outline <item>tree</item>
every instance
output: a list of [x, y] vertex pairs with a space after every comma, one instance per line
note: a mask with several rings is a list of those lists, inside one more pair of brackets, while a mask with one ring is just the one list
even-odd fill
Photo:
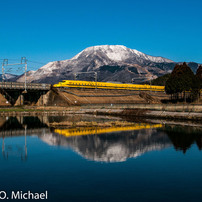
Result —
[[202, 65], [200, 65], [197, 70], [196, 75], [196, 76], [199, 80], [200, 84], [200, 88], [202, 89]]
[[196, 77], [198, 81], [197, 81], [199, 84], [199, 92], [198, 93], [200, 98], [200, 91], [202, 88], [202, 65], [200, 65], [197, 70], [196, 75]]
[[190, 67], [184, 62], [182, 65], [176, 64], [169, 78], [166, 83], [165, 88], [166, 93], [168, 94], [175, 95], [176, 100], [177, 99], [179, 98], [179, 94], [183, 93], [183, 96], [185, 100], [186, 98], [186, 91], [193, 92], [194, 94], [195, 95], [199, 86], [198, 87], [198, 83], [196, 77]]
[[166, 74], [157, 78], [152, 80], [151, 83], [152, 85], [165, 86], [166, 82], [169, 78], [171, 74], [169, 73], [167, 74]]

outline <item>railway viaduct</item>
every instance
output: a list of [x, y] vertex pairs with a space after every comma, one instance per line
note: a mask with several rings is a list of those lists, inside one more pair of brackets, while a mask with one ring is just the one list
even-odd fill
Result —
[[37, 103], [37, 101], [51, 89], [51, 84], [31, 83], [24, 84], [26, 83], [12, 82], [0, 82], [0, 94], [5, 98], [6, 102], [12, 105], [21, 105], [28, 104]]

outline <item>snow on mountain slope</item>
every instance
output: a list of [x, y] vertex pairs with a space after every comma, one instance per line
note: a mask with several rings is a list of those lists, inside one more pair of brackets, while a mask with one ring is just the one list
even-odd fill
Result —
[[102, 45], [100, 46], [95, 46], [84, 49], [84, 50], [71, 59], [72, 60], [77, 59], [82, 56], [84, 56], [86, 57], [93, 53], [96, 54], [100, 52], [102, 52], [107, 55], [109, 59], [117, 62], [122, 61], [123, 61], [132, 57], [140, 57], [146, 60], [148, 60], [154, 62], [172, 62], [174, 61], [161, 57], [155, 57], [147, 55], [134, 49], [130, 49], [124, 46], [120, 45]]

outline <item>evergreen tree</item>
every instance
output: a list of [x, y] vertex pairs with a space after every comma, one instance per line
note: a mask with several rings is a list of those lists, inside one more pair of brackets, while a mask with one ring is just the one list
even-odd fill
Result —
[[166, 82], [169, 78], [171, 74], [169, 73], [170, 74], [166, 74], [155, 79], [151, 81], [151, 83], [152, 85], [165, 86]]
[[202, 88], [202, 65], [200, 65], [197, 70], [196, 75], [197, 83], [199, 83], [199, 87], [198, 92], [199, 98], [200, 96], [200, 91]]
[[185, 100], [186, 98], [186, 91], [192, 92], [194, 97], [196, 93], [197, 94], [199, 86], [199, 85], [198, 81], [196, 77], [189, 66], [185, 63], [184, 63], [181, 65], [176, 64], [176, 65], [171, 74], [171, 75], [167, 81], [165, 86], [165, 90], [167, 94], [175, 95], [178, 100], [178, 98], [180, 93], [183, 93], [184, 97]]
[[202, 89], [202, 65], [200, 65], [197, 70], [196, 75], [196, 76], [199, 80], [200, 84], [200, 88]]

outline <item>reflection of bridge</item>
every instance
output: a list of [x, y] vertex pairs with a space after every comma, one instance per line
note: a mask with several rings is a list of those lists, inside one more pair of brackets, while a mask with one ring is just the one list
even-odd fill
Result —
[[55, 131], [54, 132], [67, 137], [77, 136], [88, 135], [101, 134], [106, 133], [110, 133], [122, 131], [126, 131], [139, 130], [143, 129], [158, 128], [163, 127], [163, 125], [161, 124], [153, 124], [155, 125], [149, 124], [135, 124], [131, 126], [117, 127], [109, 127], [105, 128], [101, 127], [87, 127], [71, 129], [55, 129]]
[[[27, 128], [26, 124], [23, 129], [16, 129], [6, 130], [0, 131], [0, 137], [2, 137], [2, 154], [5, 159], [7, 159], [11, 156], [20, 156], [22, 161], [27, 159], [27, 136], [37, 135], [43, 135], [50, 132], [50, 129], [48, 128], [35, 128], [27, 129]], [[15, 136], [19, 136], [23, 137], [24, 135], [24, 145], [12, 144], [8, 145], [6, 142], [8, 137], [17, 137]]]
[[[6, 137], [19, 136], [23, 136], [25, 131], [25, 129], [14, 129], [10, 130], [0, 131], [0, 137]], [[50, 129], [48, 128], [33, 128], [29, 129], [26, 129], [26, 134], [30, 136], [33, 135], [43, 134], [51, 132], [50, 131]]]
[[51, 85], [50, 84], [36, 83], [29, 83], [11, 82], [0, 82], [0, 92], [12, 105], [16, 104], [16, 101], [19, 100], [17, 104], [18, 105], [23, 105], [25, 101], [26, 102], [33, 102], [31, 101], [37, 102], [41, 95], [45, 94], [45, 93], [51, 89]]

